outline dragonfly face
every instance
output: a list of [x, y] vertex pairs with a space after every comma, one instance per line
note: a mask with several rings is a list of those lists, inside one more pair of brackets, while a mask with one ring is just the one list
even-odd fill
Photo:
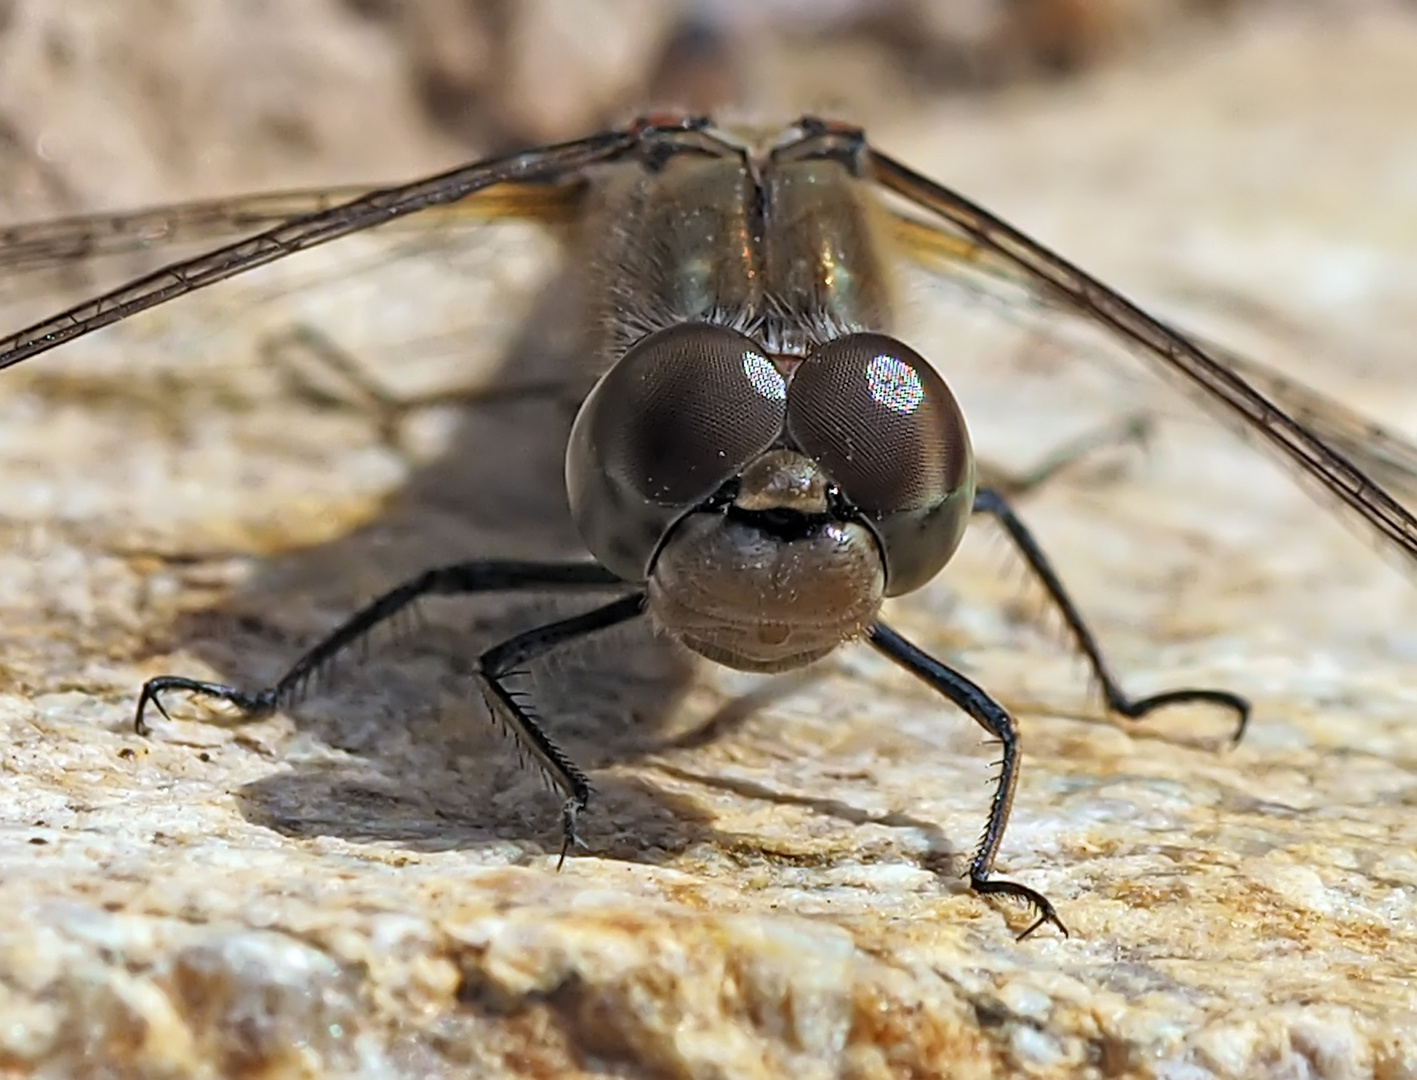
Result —
[[567, 474], [572, 513], [592, 554], [629, 581], [648, 581], [651, 611], [668, 631], [705, 657], [745, 670], [776, 671], [806, 663], [865, 633], [885, 596], [909, 592], [935, 575], [957, 548], [972, 509], [975, 468], [962, 415], [942, 379], [910, 348], [882, 334], [854, 333], [824, 342], [800, 358], [771, 357], [756, 341], [732, 329], [706, 324], [685, 324], [655, 333], [626, 352], [600, 381], [580, 410], [568, 448]]

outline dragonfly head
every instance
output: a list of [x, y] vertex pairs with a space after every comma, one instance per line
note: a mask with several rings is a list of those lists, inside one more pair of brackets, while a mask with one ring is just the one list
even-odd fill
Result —
[[937, 573], [956, 549], [972, 509], [975, 470], [968, 435], [955, 400], [938, 374], [910, 348], [884, 335], [856, 332], [815, 345], [802, 357], [772, 357], [749, 337], [723, 326], [691, 322], [654, 333], [635, 345], [605, 374], [582, 406], [567, 450], [567, 482], [573, 516], [591, 554], [628, 581], [646, 582], [652, 614], [659, 625], [697, 653], [740, 670], [775, 671], [800, 666], [867, 632], [884, 597], [916, 590]]

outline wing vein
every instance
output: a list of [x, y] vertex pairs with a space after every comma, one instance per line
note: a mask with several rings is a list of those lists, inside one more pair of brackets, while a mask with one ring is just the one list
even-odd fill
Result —
[[553, 179], [619, 156], [636, 146], [642, 130], [634, 126], [536, 150], [487, 159], [405, 185], [376, 190], [349, 202], [281, 223], [259, 234], [159, 269], [0, 340], [0, 370], [149, 308], [293, 253], [432, 207], [456, 202], [495, 184]]
[[1417, 559], [1417, 519], [1338, 450], [1323, 441], [1200, 345], [1154, 317], [1052, 251], [965, 198], [919, 174], [886, 155], [873, 150], [869, 153], [869, 172], [882, 186], [948, 221], [975, 243], [1025, 272], [1058, 297], [1064, 305], [1091, 318], [1196, 384], [1218, 404], [1223, 405], [1361, 516], [1411, 558]]

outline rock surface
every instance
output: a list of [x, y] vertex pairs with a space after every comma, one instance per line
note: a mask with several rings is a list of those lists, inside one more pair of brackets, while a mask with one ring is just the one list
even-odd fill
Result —
[[[427, 626], [352, 662], [297, 711], [237, 728], [179, 708], [145, 740], [131, 732], [136, 687], [167, 671], [259, 684], [368, 596], [436, 561], [574, 550], [558, 484], [565, 409], [544, 401], [466, 412], [434, 408], [380, 427], [348, 383], [308, 373], [322, 340], [405, 394], [485, 378], [496, 353], [555, 356], [555, 333], [508, 338], [474, 313], [554, 314], [549, 249], [520, 233], [474, 252], [407, 234], [398, 244], [440, 256], [421, 269], [358, 237], [0, 375], [0, 704], [6, 796], [0, 836], [0, 1062], [7, 1076], [915, 1076], [1417, 1076], [1417, 724], [1417, 589], [1273, 467], [1125, 359], [1095, 365], [1069, 351], [1073, 336], [942, 310], [945, 296], [916, 291], [917, 336], [964, 403], [980, 451], [1018, 470], [1075, 436], [1143, 409], [1158, 420], [1150, 453], [1110, 452], [1073, 468], [1022, 505], [1130, 690], [1223, 686], [1255, 701], [1250, 736], [1228, 750], [1226, 718], [1195, 708], [1134, 725], [1107, 719], [998, 538], [981, 531], [936, 583], [891, 607], [897, 628], [989, 688], [1020, 717], [1024, 771], [999, 870], [1051, 896], [1072, 932], [1012, 940], [1025, 915], [972, 897], [956, 874], [984, 819], [992, 754], [970, 722], [866, 649], [851, 648], [804, 674], [759, 679], [691, 665], [663, 642], [626, 630], [534, 668], [529, 684], [548, 723], [597, 784], [580, 851], [556, 873], [556, 803], [488, 725], [465, 668], [478, 647], [557, 609], [550, 601], [429, 604]], [[1300, 376], [1398, 429], [1417, 430], [1411, 358], [1417, 303], [1417, 22], [1376, 4], [1339, 18], [1315, 9], [1236, 22], [1229, 37], [1063, 83], [914, 106], [873, 131], [880, 146], [981, 201], [1164, 314]], [[417, 124], [393, 46], [326, 7], [329, 58], [292, 45], [267, 62], [347, 104], [310, 107], [308, 157], [278, 166], [266, 130], [220, 96], [205, 130], [118, 130], [135, 71], [184, 68], [158, 47], [148, 65], [82, 63], [71, 97], [26, 97], [12, 63], [0, 113], [50, 159], [6, 158], [16, 207], [74, 209], [128, 202], [262, 184], [410, 174], [457, 160], [447, 135]], [[19, 279], [0, 285], [6, 330], [54, 302]], [[49, 34], [20, 3], [7, 33]]]

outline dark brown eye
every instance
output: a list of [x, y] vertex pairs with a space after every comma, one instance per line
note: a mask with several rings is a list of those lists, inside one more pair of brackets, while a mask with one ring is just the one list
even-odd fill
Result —
[[941, 568], [956, 548], [971, 511], [974, 483], [973, 457], [966, 425], [951, 391], [924, 358], [901, 342], [881, 334], [861, 333], [837, 338], [817, 348], [798, 369], [789, 388], [787, 430], [796, 447], [819, 462], [846, 497], [871, 523], [883, 545], [887, 568], [887, 593], [894, 596], [921, 586]]
[[710, 496], [781, 435], [787, 386], [776, 368], [750, 338], [726, 328], [704, 324], [683, 324], [652, 334], [631, 348], [599, 381], [578, 414], [567, 450], [567, 482], [572, 512], [584, 542], [604, 565], [631, 580], [640, 580], [666, 529], [681, 515]]

